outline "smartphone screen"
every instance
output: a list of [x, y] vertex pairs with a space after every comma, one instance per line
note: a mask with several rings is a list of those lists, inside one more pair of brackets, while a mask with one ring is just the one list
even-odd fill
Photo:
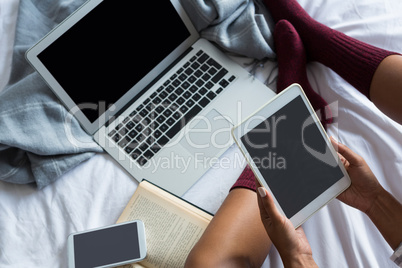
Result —
[[98, 267], [140, 258], [140, 249], [138, 233], [137, 222], [114, 226], [113, 227], [82, 233], [74, 235], [74, 241], [73, 239], [75, 266], [77, 268]]

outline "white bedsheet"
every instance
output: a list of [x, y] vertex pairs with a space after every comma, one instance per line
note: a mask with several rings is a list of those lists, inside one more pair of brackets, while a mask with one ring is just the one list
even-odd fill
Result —
[[[55, 183], [40, 191], [30, 186], [8, 184], [0, 182], [0, 267], [66, 267], [66, 239], [69, 233], [90, 228], [111, 224], [115, 222], [138, 185], [122, 168], [107, 155], [99, 154], [66, 174]], [[383, 186], [402, 202], [402, 127], [385, 116], [368, 100], [351, 86], [329, 69], [317, 63], [311, 63], [308, 67], [308, 74], [312, 85], [331, 105], [338, 116], [338, 123], [331, 126], [329, 132], [364, 157]], [[334, 200], [305, 223], [303, 226], [312, 248], [315, 260], [320, 267], [395, 267], [389, 259], [392, 251], [375, 227], [366, 216], [336, 200]], [[329, 26], [368, 43], [402, 53], [402, 2], [398, 0], [331, 0], [300, 0], [301, 5], [316, 19]], [[227, 194], [230, 187], [240, 174], [244, 165], [244, 161], [237, 148], [233, 146], [221, 158], [221, 163], [207, 173], [204, 177], [185, 194], [185, 198], [212, 212], [217, 210]], [[9, 75], [12, 44], [19, 0], [0, 0], [0, 91], [4, 87]], [[263, 267], [282, 267], [281, 260], [273, 247]], [[267, 64], [258, 70], [257, 78], [264, 80], [271, 73], [275, 74], [275, 64]]]

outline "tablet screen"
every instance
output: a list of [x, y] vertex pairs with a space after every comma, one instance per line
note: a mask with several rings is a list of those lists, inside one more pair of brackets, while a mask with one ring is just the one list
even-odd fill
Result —
[[289, 219], [338, 181], [344, 176], [335, 158], [330, 151], [317, 125], [313, 122], [309, 112], [302, 98], [298, 96], [290, 102], [240, 138], [250, 155], [250, 156], [277, 200], [285, 214]]

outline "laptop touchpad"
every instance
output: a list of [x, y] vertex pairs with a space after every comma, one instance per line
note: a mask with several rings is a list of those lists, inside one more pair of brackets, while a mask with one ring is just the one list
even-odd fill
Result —
[[192, 123], [191, 121], [189, 132], [181, 139], [180, 144], [192, 154], [202, 154], [201, 157], [212, 157], [216, 156], [218, 157], [229, 147], [234, 143], [231, 135], [232, 123], [227, 120], [231, 119], [226, 118], [213, 108], [212, 110], [205, 115], [195, 117]]

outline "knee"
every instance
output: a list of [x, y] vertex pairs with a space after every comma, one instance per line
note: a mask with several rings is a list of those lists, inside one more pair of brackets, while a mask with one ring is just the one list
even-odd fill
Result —
[[185, 267], [194, 268], [203, 267], [201, 268], [208, 267], [232, 267], [230, 268], [237, 267], [253, 267], [248, 259], [243, 256], [236, 256], [225, 254], [224, 251], [220, 251], [206, 250], [194, 248], [190, 253], [187, 258], [185, 265]]
[[193, 268], [202, 267], [218, 267], [219, 263], [217, 261], [216, 256], [214, 256], [208, 252], [207, 252], [203, 250], [198, 250], [194, 247], [193, 249], [188, 256], [185, 263], [185, 267]]

